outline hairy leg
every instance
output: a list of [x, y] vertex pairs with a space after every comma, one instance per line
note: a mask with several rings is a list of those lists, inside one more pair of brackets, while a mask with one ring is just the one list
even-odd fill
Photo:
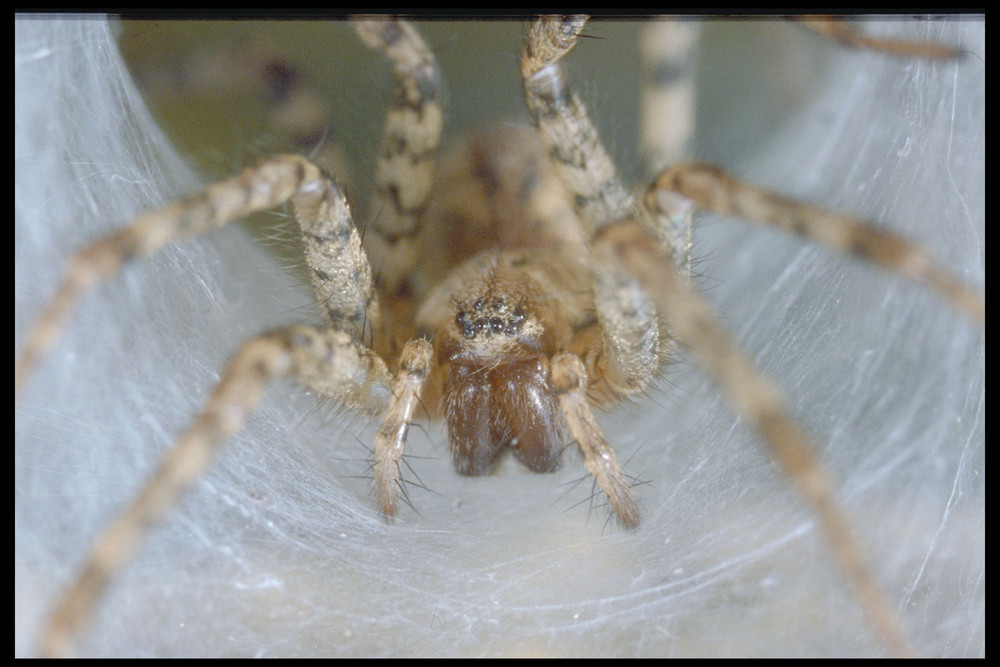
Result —
[[263, 336], [247, 343], [236, 354], [202, 412], [166, 455], [157, 470], [130, 504], [95, 541], [77, 579], [63, 594], [42, 634], [40, 653], [47, 656], [68, 655], [94, 615], [94, 608], [108, 584], [131, 561], [147, 534], [178, 502], [183, 492], [206, 471], [218, 447], [242, 429], [270, 380], [290, 374], [316, 390], [358, 411], [374, 413], [386, 407], [389, 395], [389, 375], [383, 361], [341, 332], [322, 332], [308, 327], [298, 326]]
[[377, 194], [371, 209], [371, 234], [366, 239], [371, 255], [380, 259], [376, 269], [380, 283], [388, 293], [393, 293], [410, 273], [418, 257], [415, 237], [419, 230], [418, 223], [430, 195], [434, 169], [433, 157], [439, 143], [442, 124], [439, 75], [434, 57], [414, 28], [406, 22], [377, 18], [369, 20], [357, 19], [355, 25], [358, 34], [368, 46], [382, 52], [392, 62], [397, 86], [384, 130], [384, 137], [376, 173]]

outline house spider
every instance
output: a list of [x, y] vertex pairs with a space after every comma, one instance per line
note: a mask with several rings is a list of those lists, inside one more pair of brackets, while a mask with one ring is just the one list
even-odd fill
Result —
[[[291, 388], [275, 389], [246, 433], [236, 440], [117, 582], [82, 650], [105, 654], [429, 653], [730, 654], [868, 653], [877, 650], [838, 574], [824, 561], [809, 518], [755, 444], [698, 374], [682, 368], [670, 380], [684, 389], [681, 398], [654, 393], [652, 409], [627, 408], [601, 423], [632, 471], [651, 481], [639, 490], [644, 527], [632, 535], [613, 531], [597, 541], [558, 485], [581, 474], [572, 462], [554, 477], [505, 474], [501, 480], [455, 479], [444, 462], [413, 460], [424, 483], [441, 494], [419, 496], [420, 515], [390, 529], [382, 525], [345, 475], [336, 444], [371, 436], [357, 424], [321, 429]], [[923, 653], [982, 653], [982, 456], [982, 336], [921, 290], [776, 235], [719, 222], [698, 229], [712, 238], [699, 271], [711, 278], [709, 294], [741, 342], [789, 394], [794, 414], [811, 428], [836, 474], [852, 519], [888, 579], [906, 590], [906, 617]], [[47, 362], [66, 373], [42, 372], [17, 410], [17, 652], [25, 653], [45, 607], [67, 580], [98, 526], [119, 509], [205, 394], [236, 342], [289, 319], [287, 310], [308, 304], [287, 288], [278, 288], [278, 311], [247, 318], [245, 304], [261, 289], [249, 271], [274, 279], [266, 253], [232, 263], [254, 292], [217, 278], [220, 265], [212, 250], [241, 243], [239, 232], [225, 230], [225, 242], [201, 239], [143, 265], [88, 299], [71, 328], [103, 335], [71, 334]], [[817, 107], [868, 130], [836, 135], [838, 154], [823, 161], [793, 139], [752, 162], [775, 187], [841, 208], [865, 211], [932, 243], [943, 263], [981, 275], [982, 194], [966, 190], [982, 179], [981, 94], [962, 87], [983, 75], [973, 58], [951, 66], [907, 63], [908, 79], [898, 83], [900, 64], [868, 53], [846, 56], [888, 76], [840, 71], [831, 84], [840, 96], [852, 92], [855, 107]], [[904, 106], [890, 167], [884, 149], [864, 157], [875, 126], [864, 119], [889, 81]], [[110, 226], [154, 202], [140, 192], [164, 175], [142, 176], [116, 160], [111, 185], [131, 192], [132, 212], [109, 211], [107, 192], [82, 223]], [[982, 25], [944, 23], [895, 26], [913, 37], [959, 41], [975, 52]], [[89, 164], [69, 185], [94, 187], [106, 156], [63, 153], [55, 159], [66, 168]], [[947, 153], [948, 168], [928, 174], [932, 145], [976, 145], [971, 162]], [[740, 272], [764, 252], [782, 257], [759, 285], [747, 288]], [[26, 310], [33, 313], [55, 279], [35, 259]], [[182, 313], [196, 313], [197, 345], [158, 347], [160, 323], [177, 335], [193, 335]], [[46, 244], [45, 254], [63, 256], [95, 232], [73, 229], [79, 237]], [[962, 204], [956, 229], [920, 213], [932, 203], [936, 212]], [[411, 451], [443, 458], [443, 432], [431, 430], [430, 444], [412, 443]], [[927, 80], [950, 84], [953, 94], [922, 100]], [[831, 186], [801, 176], [807, 163], [819, 174], [847, 174]], [[92, 32], [47, 43], [100, 47]], [[99, 410], [86, 394], [101, 386], [117, 387]], [[104, 346], [122, 350], [116, 362], [82, 353]], [[54, 224], [57, 201], [45, 198], [43, 223]], [[893, 330], [906, 332], [906, 344], [885, 352]], [[166, 284], [176, 272], [187, 285], [176, 297]], [[106, 425], [138, 413], [125, 430]], [[88, 211], [88, 195], [65, 198]], [[798, 324], [804, 311], [824, 327]], [[950, 122], [925, 127], [939, 117], [943, 103]], [[18, 270], [27, 242], [18, 231]], [[215, 319], [233, 318], [228, 331], [216, 329]], [[160, 305], [135, 298], [162, 293]], [[970, 223], [980, 230], [960, 242]]]

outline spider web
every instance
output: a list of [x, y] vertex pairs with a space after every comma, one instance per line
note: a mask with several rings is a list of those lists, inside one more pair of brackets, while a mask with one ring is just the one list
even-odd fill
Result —
[[[374, 512], [364, 478], [373, 425], [341, 416], [289, 384], [275, 384], [246, 432], [231, 443], [112, 587], [80, 652], [96, 655], [858, 655], [880, 653], [805, 511], [756, 441], [700, 372], [683, 359], [646, 401], [606, 415], [601, 422], [631, 472], [646, 482], [637, 488], [644, 524], [632, 534], [606, 524], [604, 509], [587, 510], [590, 487], [574, 454], [556, 475], [523, 475], [511, 464], [498, 476], [471, 480], [452, 473], [441, 427], [430, 426], [413, 437], [411, 465], [431, 492], [412, 487], [413, 510], [389, 527]], [[702, 284], [727, 326], [783, 391], [837, 476], [840, 499], [922, 654], [985, 654], [985, 486], [984, 335], [920, 289], [775, 233], [705, 216], [696, 231]], [[121, 509], [201, 404], [238, 343], [267, 328], [314, 317], [303, 281], [243, 228], [236, 226], [161, 253], [84, 300], [66, 338], [38, 370], [15, 413], [15, 654], [30, 655], [44, 613], [72, 575], [97, 531]], [[879, 220], [930, 246], [938, 258], [974, 285], [984, 286], [985, 152], [984, 22], [980, 19], [865, 23], [869, 32], [961, 43], [971, 52], [958, 63], [929, 63], [840, 50], [807, 37], [824, 78], [779, 119], [727, 85], [715, 84], [731, 115], [699, 135], [700, 153], [765, 186]], [[197, 182], [149, 118], [103, 20], [15, 20], [15, 339], [53, 292], [67, 254], [142, 210], [197, 188]], [[634, 84], [619, 58], [633, 57], [634, 25], [595, 24], [572, 67], [622, 164], [630, 156], [627, 99], [609, 86]], [[454, 122], [469, 123], [467, 106], [520, 108], [466, 94], [463, 80], [443, 63]], [[442, 60], [472, 60], [457, 23], [430, 39]], [[507, 28], [496, 62], [515, 76], [519, 25]], [[520, 96], [516, 79], [502, 83], [489, 84], [505, 101]], [[794, 26], [750, 24], [794, 40]], [[354, 112], [370, 128], [380, 113]], [[378, 137], [358, 131], [362, 145], [375, 146]], [[715, 27], [742, 33], [745, 23]]]

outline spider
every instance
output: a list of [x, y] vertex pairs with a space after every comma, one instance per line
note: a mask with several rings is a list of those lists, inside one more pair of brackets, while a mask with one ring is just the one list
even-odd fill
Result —
[[[534, 653], [542, 651], [569, 652], [566, 647], [553, 644], [560, 637], [569, 639], [575, 647], [573, 650], [583, 653], [620, 653], [620, 652], [673, 653], [705, 652], [796, 652], [773, 635], [783, 636], [767, 626], [741, 620], [745, 609], [757, 607], [762, 597], [773, 603], [773, 610], [791, 610], [793, 616], [801, 615], [804, 604], [816, 615], [816, 623], [807, 621], [783, 637], [801, 637], [822, 628], [821, 634], [828, 634], [830, 644], [823, 644], [823, 638], [813, 638], [813, 643], [796, 644], [798, 652], [814, 652], [819, 645], [830, 651], [852, 651], [843, 648], [844, 635], [859, 631], [845, 630], [846, 621], [832, 622], [843, 614], [843, 610], [852, 608], [849, 602], [839, 602], [831, 590], [836, 590], [836, 576], [820, 577], [825, 583], [814, 590], [821, 592], [823, 600], [810, 602], [808, 593], [797, 591], [799, 577], [783, 577], [781, 566], [762, 564], [788, 551], [794, 551], [788, 543], [803, 550], [798, 555], [811, 561], [817, 559], [820, 549], [803, 547], [800, 533], [808, 532], [810, 521], [807, 513], [794, 511], [783, 515], [792, 528], [774, 528], [775, 523], [780, 523], [780, 519], [768, 518], [761, 527], [749, 523], [746, 516], [737, 516], [733, 523], [740, 525], [739, 529], [721, 530], [714, 522], [718, 515], [700, 505], [719, 501], [704, 495], [704, 489], [699, 488], [698, 500], [680, 508], [676, 504], [678, 488], [728, 483], [728, 477], [738, 473], [744, 486], [736, 494], [737, 515], [740, 515], [742, 506], [754, 506], [754, 497], [746, 497], [757, 492], [765, 492], [769, 517], [780, 510], [774, 508], [775, 498], [786, 498], [784, 504], [795, 504], [791, 494], [779, 484], [772, 486], [762, 484], [756, 478], [774, 475], [766, 470], [770, 467], [757, 450], [748, 444], [749, 463], [728, 464], [733, 452], [718, 442], [709, 449], [696, 449], [696, 454], [678, 451], [680, 444], [669, 447], [670, 461], [664, 465], [663, 452], [656, 446], [663, 433], [637, 433], [633, 428], [632, 443], [643, 443], [637, 456], [645, 457], [640, 461], [634, 459], [630, 466], [641, 463], [640, 469], [658, 471], [675, 464], [687, 473], [678, 485], [675, 478], [661, 487], [657, 481], [650, 485], [662, 488], [662, 501], [652, 501], [655, 505], [650, 511], [644, 507], [644, 531], [652, 522], [656, 537], [647, 538], [612, 534], [596, 543], [571, 520], [559, 524], [559, 534], [551, 534], [552, 525], [545, 517], [553, 514], [531, 502], [530, 511], [525, 503], [510, 512], [515, 516], [497, 516], [496, 506], [528, 493], [536, 498], [554, 483], [548, 476], [541, 477], [541, 483], [533, 477], [504, 476], [504, 484], [495, 497], [487, 495], [492, 491], [480, 489], [481, 480], [475, 486], [465, 486], [467, 480], [459, 480], [459, 488], [470, 492], [463, 496], [463, 507], [445, 513], [442, 520], [432, 518], [436, 510], [445, 509], [432, 504], [429, 507], [422, 497], [419, 505], [423, 520], [431, 522], [415, 533], [398, 534], [402, 527], [396, 527], [396, 531], [388, 531], [364, 512], [364, 503], [345, 500], [348, 494], [336, 487], [324, 486], [321, 494], [314, 489], [318, 482], [310, 472], [316, 466], [323, 466], [336, 475], [338, 466], [323, 463], [324, 453], [309, 452], [308, 447], [288, 443], [288, 448], [280, 448], [280, 451], [270, 452], [280, 438], [273, 425], [275, 422], [267, 418], [261, 437], [269, 444], [267, 450], [250, 448], [256, 463], [247, 464], [237, 460], [248, 455], [246, 451], [233, 452], [246, 445], [235, 443], [228, 448], [230, 454], [224, 454], [218, 466], [222, 470], [199, 484], [199, 493], [207, 493], [216, 502], [185, 503], [176, 519], [182, 526], [194, 523], [195, 546], [191, 542], [192, 530], [179, 537], [160, 533], [161, 553], [195, 552], [187, 569], [172, 566], [175, 562], [172, 554], [168, 570], [172, 584], [165, 589], [161, 581], [149, 581], [150, 568], [162, 566], [163, 556], [147, 555], [134, 566], [141, 569], [144, 561], [146, 575], [128, 575], [119, 584], [119, 589], [140, 600], [135, 614], [120, 614], [121, 604], [127, 603], [120, 592], [115, 600], [109, 600], [106, 623], [135, 623], [138, 628], [148, 628], [154, 622], [159, 643], [152, 648], [147, 644], [145, 650], [151, 652], [214, 652], [202, 646], [184, 643], [184, 648], [172, 647], [171, 642], [178, 640], [166, 637], [175, 633], [187, 638], [188, 633], [200, 634], [203, 630], [194, 628], [220, 616], [216, 608], [199, 612], [199, 607], [202, 605], [191, 599], [176, 606], [166, 601], [164, 605], [179, 610], [184, 616], [158, 617], [158, 611], [140, 602], [146, 598], [142, 590], [158, 590], [160, 593], [152, 596], [162, 600], [165, 597], [162, 591], [173, 589], [178, 578], [190, 580], [194, 586], [203, 585], [201, 592], [204, 601], [217, 599], [213, 593], [223, 593], [215, 581], [222, 579], [236, 582], [222, 585], [227, 596], [238, 596], [241, 601], [236, 603], [235, 610], [251, 603], [269, 610], [263, 619], [256, 620], [249, 614], [243, 615], [240, 634], [230, 633], [220, 652], [253, 652], [244, 641], [260, 632], [274, 633], [272, 636], [279, 637], [294, 623], [300, 653], [320, 652], [315, 642], [329, 642], [327, 646], [347, 653], [422, 652], [392, 624], [418, 609], [422, 629], [428, 633], [423, 645], [425, 651], [439, 652], [443, 641], [459, 654], [483, 651], [470, 642], [486, 640], [487, 652], [512, 653], [515, 650]], [[473, 578], [467, 586], [474, 590], [466, 598], [456, 599], [453, 595], [440, 595], [426, 573], [413, 565], [415, 562], [427, 562], [433, 574], [440, 573], [445, 581], [455, 571], [448, 567], [469, 567], [467, 553], [460, 551], [449, 554], [452, 549], [461, 549], [471, 533], [480, 529], [466, 522], [470, 516], [483, 516], [487, 540], [495, 551], [498, 545], [513, 544], [516, 540], [518, 548], [501, 550], [502, 556], [492, 561], [477, 561], [472, 567]], [[889, 487], [895, 499], [900, 493], [910, 501], [888, 500], [881, 494], [873, 496], [890, 505], [884, 511], [897, 513], [896, 516], [906, 516], [910, 522], [919, 522], [923, 512], [916, 518], [909, 514], [916, 496], [905, 494], [907, 483], [892, 484], [883, 477], [889, 471], [900, 473], [900, 463], [886, 464], [886, 455], [891, 461], [891, 452], [878, 455], [878, 463], [869, 459], [878, 453], [855, 454], [868, 472], [850, 477], [845, 484], [860, 486], [854, 493], [862, 494], [878, 481], [880, 487]], [[234, 558], [231, 551], [241, 547], [235, 542], [247, 539], [258, 546], [261, 539], [269, 543], [275, 536], [283, 536], [289, 541], [271, 554], [283, 555], [296, 545], [308, 540], [313, 545], [306, 548], [313, 563], [303, 565], [301, 560], [289, 569], [287, 560], [277, 569], [255, 569], [253, 548]], [[617, 598], [622, 581], [616, 578], [616, 569], [623, 568], [638, 576], [625, 610], [638, 623], [642, 622], [642, 631], [632, 636], [619, 634], [617, 640], [609, 636], [612, 625], [620, 628], [620, 621], [609, 620], [605, 626], [597, 618], [613, 618], [617, 615], [597, 607]], [[944, 309], [930, 310], [936, 314], [921, 316], [920, 338], [940, 345], [939, 340], [953, 340], [945, 349], [973, 347], [977, 345], [966, 340], [970, 333], [946, 333], [955, 327], [954, 316], [942, 317]], [[723, 640], [713, 634], [715, 644], [685, 644], [685, 640], [676, 638], [678, 632], [695, 624], [699, 629], [690, 635], [704, 635], [704, 624], [723, 623], [731, 629], [734, 616], [739, 617], [746, 632], [744, 639], [735, 638], [729, 634]], [[580, 597], [566, 589], [561, 572], [551, 569], [551, 560], [556, 559], [558, 570], [571, 570], [565, 574], [576, 580], [585, 564], [597, 564], [601, 569], [596, 581], [590, 583], [601, 587], [595, 597]], [[546, 625], [554, 628], [554, 639], [529, 633], [528, 639], [520, 639], [508, 633], [512, 628], [505, 620], [511, 616], [527, 616], [535, 622], [541, 618]], [[305, 592], [311, 586], [319, 586], [316, 576], [336, 578], [339, 585], [332, 587], [332, 592], [319, 596], [305, 596], [305, 608], [301, 601], [292, 606], [296, 593]], [[104, 499], [106, 485], [120, 483], [102, 477], [98, 492], [99, 503], [105, 506], [104, 514], [109, 516], [131, 491], [124, 488], [114, 499]], [[628, 451], [628, 442], [618, 439], [617, 434], [629, 432], [628, 423], [636, 419], [636, 413], [626, 413], [624, 420], [613, 421], [605, 427], [607, 433], [615, 435], [615, 443], [619, 451]], [[123, 456], [145, 456], [134, 449], [139, 439], [124, 438], [120, 435], [97, 437], [97, 440], [116, 439], [116, 462]], [[710, 547], [702, 545], [684, 557], [685, 551], [673, 552], [668, 537], [674, 541], [690, 531], [700, 536], [692, 541], [712, 543]], [[296, 464], [295, 459], [305, 457], [290, 473], [293, 483], [277, 490], [268, 480], [273, 481], [271, 467]], [[819, 430], [835, 433], [824, 450], [824, 456], [837, 457], [835, 446], [850, 447], [854, 437], [839, 433], [838, 429], [846, 429], [846, 425]], [[283, 521], [288, 510], [281, 507], [290, 497], [301, 497], [303, 502], [295, 507], [296, 521], [276, 528], [265, 525], [279, 517]], [[211, 528], [197, 528], [209, 521], [211, 526], [226, 523], [227, 510], [236, 526], [229, 538], [204, 535]], [[201, 366], [206, 378], [211, 378], [211, 369], [219, 367], [232, 348], [223, 346], [215, 359], [204, 359], [192, 362], [195, 366]], [[701, 589], [706, 583], [715, 591], [701, 602], [701, 615], [696, 605], [693, 613], [688, 599], [691, 591]], [[150, 423], [153, 433], [147, 437], [151, 440], [167, 442], [178, 418], [166, 419], [163, 433], [156, 433], [160, 425]], [[776, 327], [787, 326], [792, 306], [783, 305], [777, 309], [777, 315], [768, 316], [773, 321], [767, 328], [770, 333]], [[716, 432], [730, 432], [734, 419], [728, 415], [721, 417], [722, 408], [714, 412], [714, 418], [709, 419]], [[718, 465], [727, 472], [707, 481], [690, 482], [708, 464]], [[660, 417], [658, 412], [670, 413], [671, 403], [660, 396], [652, 413], [659, 417], [653, 432], [662, 431], [666, 416]], [[946, 435], [939, 434], [936, 440], [938, 449], [952, 444], [954, 431], [959, 427], [948, 419]], [[363, 626], [349, 619], [378, 616], [378, 622], [393, 630], [388, 636], [384, 631], [380, 633], [377, 626]], [[447, 483], [429, 479], [425, 471], [434, 467], [421, 466], [420, 475], [433, 489], [450, 489], [456, 484], [450, 480]], [[791, 373], [793, 387], [781, 383], [791, 391], [806, 386], [801, 383], [816, 380], [804, 373], [794, 380], [797, 374]], [[982, 436], [964, 436], [978, 443], [961, 450], [974, 458], [977, 451], [981, 457]], [[873, 274], [849, 264], [848, 269], [834, 274], [837, 280], [847, 280], [844, 275], [860, 271], [868, 281]], [[837, 359], [855, 359], [867, 349], [883, 349], [874, 343], [868, 342], [869, 348], [844, 352]], [[525, 591], [544, 582], [553, 597], [537, 597]], [[529, 559], [532, 574], [518, 576], [510, 571], [525, 559]], [[387, 596], [384, 605], [372, 605], [370, 596], [373, 590], [386, 589]], [[498, 623], [504, 629], [503, 636], [483, 636], [483, 629]], [[386, 578], [385, 585], [370, 582], [371, 568], [378, 568]], [[184, 415], [196, 410], [204, 396], [190, 396]], [[654, 603], [659, 623], [650, 629], [647, 603]], [[687, 405], [675, 408], [670, 419], [682, 422], [682, 433], [684, 429], [682, 418], [689, 408]], [[27, 477], [19, 471], [19, 487], [25, 482], [36, 478], [43, 459], [31, 466], [36, 476]], [[65, 521], [49, 528], [72, 532], [77, 521]], [[76, 418], [71, 423], [74, 432], [89, 422], [96, 426], [93, 419]], [[834, 383], [824, 383], [815, 389], [822, 394], [824, 404]], [[965, 526], [964, 520], [956, 525], [952, 517], [942, 525], [949, 530], [962, 530]], [[295, 652], [293, 647], [281, 644], [271, 644], [269, 650], [274, 652]], [[921, 590], [921, 593], [940, 595], [942, 589], [949, 588], [948, 582], [937, 582], [930, 593]], [[755, 327], [765, 318], [757, 307], [749, 317]], [[136, 409], [130, 396], [115, 410], [127, 411]], [[181, 254], [166, 262], [184, 265], [194, 261]], [[331, 553], [344, 576], [330, 575]], [[741, 256], [756, 256], [774, 241], [770, 236], [767, 243]], [[888, 523], [882, 515], [875, 521], [873, 531], [885, 530]], [[887, 280], [890, 295], [907, 294], [906, 288], [894, 286]], [[701, 516], [701, 521], [709, 521], [707, 529], [701, 530], [693, 523], [700, 519], [687, 517], [693, 513]], [[95, 491], [75, 490], [74, 505]], [[82, 551], [91, 533], [80, 536], [73, 548]], [[293, 620], [299, 614], [323, 620], [318, 624]], [[804, 251], [811, 262], [821, 262], [822, 252]], [[834, 413], [828, 405], [816, 410], [821, 420]], [[253, 326], [242, 334], [230, 334], [233, 339], [243, 339], [261, 327]], [[737, 296], [720, 298], [732, 306], [732, 300], [746, 297], [746, 290], [737, 291]], [[783, 624], [781, 615], [766, 616], [761, 622]], [[161, 281], [167, 270], [150, 269], [156, 281]], [[867, 319], [880, 311], [878, 305], [863, 311]], [[357, 572], [361, 582], [354, 589], [349, 572]], [[890, 400], [879, 393], [868, 393], [870, 403], [880, 397], [882, 401]], [[131, 464], [140, 471], [147, 470], [151, 461]], [[384, 558], [386, 562], [374, 565], [371, 562], [372, 553]], [[649, 572], [654, 567], [664, 568], [663, 561], [669, 562], [669, 567], [658, 574]], [[837, 295], [858, 294], [858, 290], [838, 289]], [[852, 646], [866, 646], [870, 639], [855, 639]], [[807, 566], [812, 574], [829, 569], [825, 567]], [[329, 434], [317, 439], [325, 443], [316, 447], [329, 447]], [[535, 550], [525, 555], [524, 543], [535, 544]], [[142, 472], [133, 472], [129, 485], [137, 482]], [[554, 613], [545, 611], [548, 604], [554, 604], [560, 610]], [[140, 295], [156, 291], [132, 286]], [[739, 246], [750, 236], [764, 233], [750, 229], [751, 234], [743, 236]], [[756, 550], [746, 544], [747, 540], [759, 539]], [[945, 477], [953, 480], [955, 474], [970, 473], [969, 467]], [[133, 307], [130, 309], [129, 318], [142, 319]], [[856, 322], [857, 315], [842, 317], [845, 323]], [[806, 344], [805, 349], [815, 356], [815, 344]], [[910, 582], [920, 587], [925, 579], [916, 577]], [[852, 400], [847, 405], [863, 406], [865, 401]], [[858, 504], [868, 510], [871, 503], [859, 499]], [[188, 542], [171, 550], [167, 543]], [[761, 649], [759, 642], [770, 641], [770, 649]], [[108, 628], [103, 631], [111, 634], [121, 634], [120, 630]], [[50, 396], [50, 405], [66, 405]], [[288, 421], [287, 416], [270, 417], [278, 422]], [[922, 479], [927, 466], [921, 466], [917, 479]], [[892, 422], [890, 430], [901, 428], [897, 419]], [[946, 457], [945, 451], [935, 449], [937, 458]], [[97, 383], [99, 374], [91, 368], [85, 375], [93, 374]], [[265, 489], [254, 493], [246, 490], [248, 486]], [[492, 615], [491, 608], [511, 610]], [[966, 396], [976, 396], [975, 390], [964, 389]], [[577, 567], [562, 567], [569, 558]], [[24, 412], [19, 416], [19, 429], [26, 419]], [[213, 300], [221, 297], [210, 297], [206, 307], [213, 308]], [[927, 76], [928, 66], [915, 66]], [[47, 590], [58, 588], [57, 584], [48, 581]], [[125, 654], [137, 650], [135, 647], [120, 649]], [[893, 564], [905, 568], [897, 555]], [[800, 255], [791, 254], [795, 266], [795, 257], [800, 257], [799, 262], [807, 261]], [[876, 418], [885, 414], [880, 403]], [[880, 303], [885, 293], [879, 291], [876, 303]], [[87, 40], [55, 43], [83, 44]], [[920, 502], [934, 502], [921, 494]], [[746, 472], [742, 468], [755, 468], [754, 475]], [[68, 567], [63, 569], [62, 579], [69, 575]], [[702, 636], [687, 641], [708, 641]], [[965, 375], [959, 375], [962, 383], [969, 382]], [[641, 563], [641, 570], [627, 568]], [[869, 55], [857, 55], [868, 63]], [[322, 493], [334, 495], [334, 499], [324, 498]], [[210, 518], [197, 519], [207, 511]], [[892, 215], [878, 216], [891, 220], [896, 219]], [[144, 373], [147, 369], [141, 366], [135, 372]], [[920, 296], [919, 301], [929, 300], [926, 294]], [[863, 390], [849, 383], [854, 392]], [[974, 463], [962, 463], [962, 466], [971, 466], [974, 472]], [[835, 260], [825, 260], [830, 264], [842, 264]], [[416, 596], [410, 600], [406, 597], [412, 591]], [[911, 362], [909, 352], [901, 355]], [[909, 411], [921, 412], [911, 404]], [[838, 342], [853, 335], [843, 334]], [[159, 389], [151, 400], [158, 401]], [[848, 409], [856, 416], [859, 408]], [[921, 385], [921, 391], [930, 391], [926, 385]], [[841, 202], [824, 200], [834, 206]], [[934, 607], [921, 605], [920, 608], [933, 610]], [[900, 305], [899, 308], [915, 308], [911, 305]], [[271, 581], [270, 577], [280, 575], [279, 580]], [[128, 341], [128, 333], [118, 334]], [[535, 530], [545, 525], [545, 533]], [[951, 551], [941, 557], [952, 558]], [[822, 335], [822, 332], [809, 331], [813, 335]], [[24, 531], [19, 529], [19, 544]], [[907, 443], [915, 435], [911, 430]], [[735, 550], [727, 557], [727, 548]], [[951, 500], [943, 506], [952, 508]], [[322, 639], [316, 638], [315, 632], [323, 635]], [[864, 648], [854, 648], [855, 651], [865, 652]], [[934, 521], [935, 529], [943, 527]], [[979, 533], [973, 525], [973, 536]], [[719, 574], [719, 570], [726, 570], [725, 576]], [[840, 591], [844, 600], [850, 597]], [[367, 644], [378, 636], [378, 642]], [[705, 270], [705, 273], [715, 275], [714, 271]], [[815, 278], [824, 283], [828, 278]], [[297, 308], [295, 303], [284, 308]], [[427, 555], [436, 553], [437, 560]], [[210, 384], [209, 380], [203, 380], [202, 385]], [[90, 347], [97, 343], [85, 341]], [[981, 357], [975, 357], [981, 367]], [[675, 594], [673, 586], [681, 588]], [[911, 529], [920, 533], [919, 526]], [[794, 352], [785, 352], [785, 355], [795, 355]], [[680, 384], [682, 378], [672, 380]], [[672, 525], [673, 529], [667, 530], [666, 525]], [[134, 636], [142, 633], [137, 628]], [[895, 317], [901, 317], [894, 308]], [[909, 325], [900, 325], [909, 331]], [[115, 374], [121, 374], [119, 365]], [[887, 392], [884, 384], [880, 391]], [[93, 315], [98, 322], [99, 313]], [[837, 365], [836, 359], [828, 363]], [[56, 474], [64, 478], [65, 472]], [[884, 278], [878, 279], [881, 287]], [[724, 292], [724, 287], [714, 291]], [[849, 455], [848, 461], [856, 463]], [[214, 505], [209, 510], [204, 505]], [[96, 518], [86, 523], [98, 522]], [[714, 248], [713, 253], [723, 252]], [[109, 215], [105, 210], [101, 217]], [[129, 345], [138, 345], [134, 340]], [[102, 476], [107, 469], [102, 467]], [[309, 430], [308, 426], [298, 430]], [[698, 387], [697, 381], [691, 386]], [[318, 602], [322, 609], [315, 607]]]

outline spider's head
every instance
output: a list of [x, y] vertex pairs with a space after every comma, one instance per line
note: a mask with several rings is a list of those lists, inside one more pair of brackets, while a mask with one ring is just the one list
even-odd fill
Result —
[[492, 271], [453, 299], [444, 334], [437, 339], [437, 355], [444, 372], [444, 409], [456, 469], [463, 474], [478, 475], [490, 472], [508, 447], [523, 464], [540, 473], [558, 469], [563, 442], [558, 405], [549, 381], [549, 351], [537, 301], [532, 299], [524, 281], [514, 281], [502, 271]]
[[540, 337], [543, 332], [542, 326], [530, 307], [530, 303], [525, 297], [496, 289], [492, 283], [480, 293], [466, 299], [456, 300], [453, 311], [451, 336], [456, 339], [451, 359], [459, 359], [478, 365], [502, 364], [526, 356], [536, 356], [540, 348]]
[[448, 311], [442, 314], [436, 337], [437, 357], [443, 363], [456, 363], [480, 367], [492, 367], [553, 353], [543, 321], [540, 305], [530, 282], [525, 280], [523, 275], [513, 275], [503, 267], [492, 266], [488, 271], [466, 276], [469, 280], [450, 296]]

